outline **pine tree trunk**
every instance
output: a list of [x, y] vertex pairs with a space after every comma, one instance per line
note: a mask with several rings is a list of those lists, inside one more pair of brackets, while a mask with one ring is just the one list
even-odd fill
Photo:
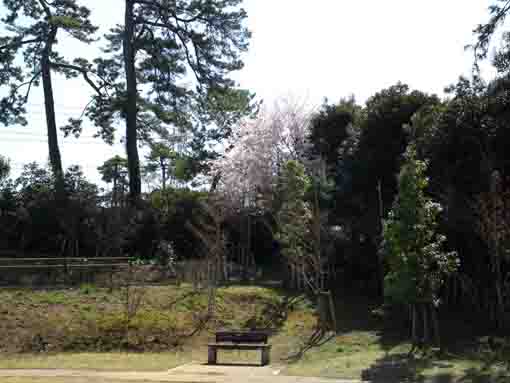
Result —
[[118, 164], [115, 164], [114, 167], [115, 167], [113, 179], [112, 201], [112, 205], [113, 207], [117, 206], [117, 200], [118, 200], [117, 196], [117, 192], [118, 184], [117, 186], [118, 180]]
[[135, 64], [135, 53], [133, 44], [135, 27], [134, 18], [134, 0], [126, 0], [125, 19], [125, 31], [123, 43], [123, 51], [126, 76], [126, 89], [127, 99], [125, 107], [126, 127], [126, 148], [128, 164], [130, 202], [135, 205], [141, 196], [141, 180], [138, 149], [137, 142], [137, 96], [138, 98]]
[[61, 200], [64, 196], [64, 178], [60, 152], [59, 148], [56, 121], [54, 99], [52, 83], [50, 58], [52, 47], [55, 41], [57, 32], [57, 28], [53, 27], [50, 31], [42, 54], [41, 65], [42, 81], [43, 85], [45, 109], [47, 129], [49, 153], [50, 162], [55, 179], [55, 187], [57, 199]]

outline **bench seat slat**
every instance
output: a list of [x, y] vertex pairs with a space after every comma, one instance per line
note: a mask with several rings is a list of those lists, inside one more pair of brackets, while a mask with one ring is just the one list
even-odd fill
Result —
[[260, 331], [218, 331], [215, 335], [215, 339], [216, 343], [227, 343], [225, 342], [234, 343], [267, 343], [268, 339], [268, 334], [264, 332]]
[[240, 343], [209, 343], [208, 346], [211, 347], [222, 348], [235, 349], [239, 348], [246, 349], [251, 348], [256, 349], [267, 348], [271, 348], [271, 345], [267, 344]]

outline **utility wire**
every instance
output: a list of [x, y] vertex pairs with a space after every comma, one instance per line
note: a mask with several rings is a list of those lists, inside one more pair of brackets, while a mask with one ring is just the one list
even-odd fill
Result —
[[[15, 137], [13, 138], [17, 138], [16, 136], [22, 136], [30, 138], [36, 138], [45, 139], [48, 137], [47, 134], [38, 134], [30, 132], [4, 132], [0, 131], [0, 138], [5, 138], [9, 139], [14, 137], [9, 137], [10, 135]], [[57, 137], [64, 139], [101, 139], [100, 137], [96, 137], [92, 135], [80, 135], [79, 137], [75, 137], [74, 135], [65, 136], [61, 134]]]
[[[66, 109], [83, 110], [85, 106], [69, 105], [59, 104], [55, 104], [55, 108], [58, 109]], [[29, 104], [25, 104], [27, 108], [41, 108], [43, 111], [45, 107], [45, 105], [43, 104], [37, 104], [27, 103]]]
[[[28, 138], [30, 139], [12, 138], [7, 138], [0, 137], [0, 143], [42, 143], [47, 144], [47, 140], [42, 139]], [[111, 146], [102, 141], [100, 142], [86, 141], [66, 141], [60, 143], [62, 144], [81, 145], [100, 145]], [[64, 140], [64, 138], [58, 137], [62, 140]]]

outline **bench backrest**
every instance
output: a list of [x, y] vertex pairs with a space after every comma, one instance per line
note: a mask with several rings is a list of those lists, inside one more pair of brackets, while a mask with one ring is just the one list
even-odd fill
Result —
[[236, 343], [267, 343], [268, 339], [268, 333], [261, 331], [220, 331], [216, 333], [216, 342], [219, 343], [227, 342]]

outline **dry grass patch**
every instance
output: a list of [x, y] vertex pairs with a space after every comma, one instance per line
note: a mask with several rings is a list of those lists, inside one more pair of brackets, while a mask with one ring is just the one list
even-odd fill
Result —
[[141, 303], [127, 315], [126, 291], [121, 289], [112, 291], [88, 285], [79, 288], [48, 291], [13, 290], [0, 290], [0, 331], [4, 339], [0, 346], [0, 353], [8, 354], [31, 353], [54, 354], [60, 352], [74, 353], [132, 351], [159, 352], [188, 350], [203, 347], [216, 329], [268, 328], [280, 333], [274, 340], [282, 346], [276, 347], [278, 353], [288, 350], [288, 339], [296, 336], [313, 322], [313, 309], [307, 306], [294, 307], [292, 313], [285, 305], [286, 297], [283, 291], [269, 288], [252, 286], [231, 286], [218, 289], [215, 315], [198, 334], [189, 337], [200, 324], [207, 309], [207, 295], [205, 291], [194, 292], [190, 285], [147, 287], [142, 290], [133, 290], [129, 299], [136, 302], [136, 294], [141, 294]]
[[[168, 352], [164, 353], [69, 353], [47, 354], [26, 354], [5, 356], [0, 359], [0, 368], [5, 369], [74, 369], [112, 371], [158, 371], [167, 370], [189, 362], [193, 359], [195, 353], [189, 352]], [[203, 355], [196, 355], [197, 359]]]
[[[9, 378], [2, 378], [2, 383], [130, 383], [126, 380], [111, 380], [111, 379], [83, 377], [82, 378], [78, 377], [69, 378], [57, 377], [40, 377], [36, 378], [20, 377], [13, 377]], [[143, 382], [142, 380], [137, 382]], [[157, 383], [156, 381], [152, 383]]]

